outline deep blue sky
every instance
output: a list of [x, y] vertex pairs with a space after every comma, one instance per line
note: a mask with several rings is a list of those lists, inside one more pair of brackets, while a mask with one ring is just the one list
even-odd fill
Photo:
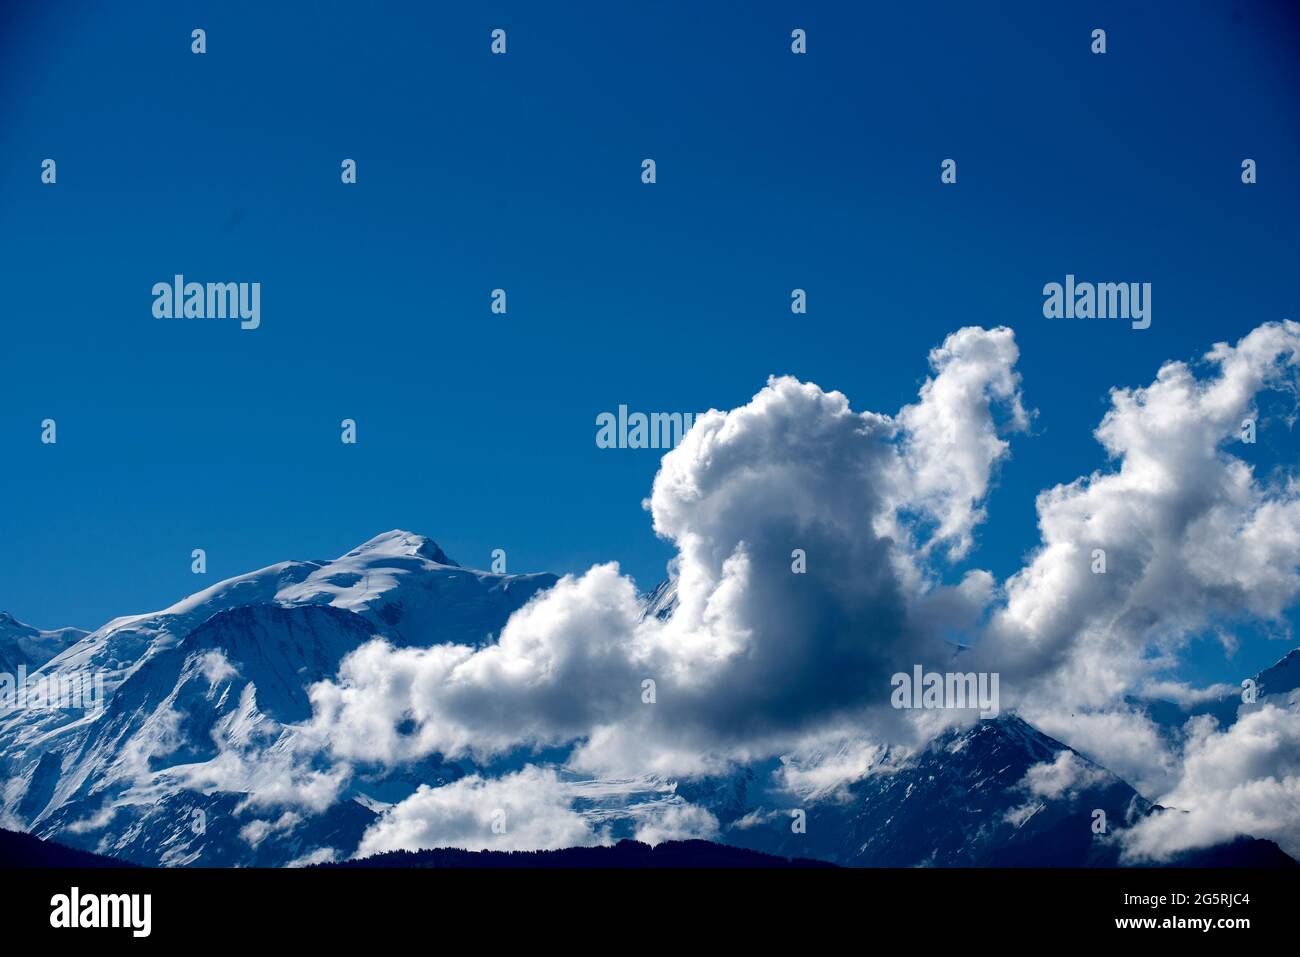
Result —
[[[209, 582], [285, 558], [329, 558], [392, 526], [429, 534], [462, 563], [485, 567], [495, 546], [508, 549], [510, 571], [576, 571], [615, 558], [647, 589], [660, 579], [671, 548], [655, 539], [643, 508], [658, 453], [596, 448], [594, 417], [623, 403], [641, 411], [729, 408], [745, 401], [775, 372], [845, 391], [857, 409], [896, 412], [926, 375], [926, 352], [962, 324], [1011, 325], [1019, 338], [1026, 402], [1040, 412], [1033, 435], [1017, 438], [971, 562], [1007, 575], [1035, 541], [1033, 493], [1105, 464], [1092, 435], [1112, 385], [1149, 383], [1163, 358], [1190, 358], [1265, 321], [1297, 316], [1299, 18], [1292, 3], [699, 3], [283, 4], [167, 3], [10, 3], [0, 15], [0, 253], [4, 282], [0, 607], [39, 626], [83, 625], [163, 606]], [[1153, 282], [1153, 327], [1044, 320], [1040, 288], [1065, 276]], [[263, 326], [154, 321], [150, 288], [178, 271], [195, 280], [261, 281]], [[1296, 459], [1297, 438], [1274, 428], [1250, 454], [1264, 466]], [[1278, 644], [1247, 643], [1233, 672], [1277, 658]], [[191, 548], [207, 548], [209, 576], [190, 575]], [[58, 446], [38, 443], [42, 418], [58, 419]], [[489, 32], [508, 29], [509, 54], [489, 55]], [[359, 445], [339, 443], [342, 418], [359, 420]], [[809, 315], [790, 315], [794, 286], [809, 290]], [[1239, 183], [1243, 157], [1259, 161], [1259, 185]], [[509, 316], [490, 314], [489, 291], [508, 291]], [[790, 54], [791, 28], [808, 30], [809, 54]], [[40, 160], [58, 160], [58, 186], [40, 184]], [[958, 160], [958, 185], [940, 185], [939, 162]], [[1108, 30], [1108, 54], [1089, 53], [1091, 28]], [[358, 160], [359, 184], [339, 183], [342, 158]], [[640, 184], [642, 158], [657, 159], [658, 184]], [[208, 53], [190, 54], [192, 28], [208, 30]]]

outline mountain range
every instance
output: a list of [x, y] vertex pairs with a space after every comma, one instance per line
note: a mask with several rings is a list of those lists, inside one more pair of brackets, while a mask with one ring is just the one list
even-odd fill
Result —
[[[359, 764], [328, 804], [288, 809], [266, 802], [291, 758], [302, 758], [312, 683], [335, 676], [344, 655], [377, 636], [399, 648], [454, 643], [480, 647], [492, 642], [511, 615], [558, 580], [550, 574], [509, 575], [464, 569], [425, 536], [392, 530], [334, 560], [284, 562], [218, 583], [158, 612], [114, 619], [96, 630], [39, 631], [0, 613], [0, 670], [54, 678], [88, 671], [105, 676], [106, 701], [97, 709], [10, 708], [0, 712], [0, 825], [79, 849], [142, 865], [285, 866], [354, 858], [366, 831], [392, 806], [425, 786], [435, 788], [484, 770], [468, 760], [447, 761], [436, 755], [399, 766]], [[868, 774], [832, 795], [800, 802], [807, 819], [803, 832], [790, 828], [791, 796], [774, 783], [778, 761], [759, 762], [723, 777], [669, 781], [655, 776], [615, 781], [585, 779], [557, 764], [573, 795], [573, 808], [610, 842], [632, 837], [647, 817], [690, 804], [707, 810], [718, 823], [717, 843], [783, 858], [813, 858], [850, 866], [1111, 866], [1120, 862], [1113, 831], [1159, 809], [1112, 772], [1010, 713], [941, 735], [918, 753], [878, 752]], [[1272, 842], [1243, 839], [1174, 859], [1176, 864], [1261, 866], [1295, 864]], [[1196, 711], [1235, 721], [1239, 699], [1228, 695], [1187, 710], [1168, 702], [1150, 705], [1153, 716], [1172, 727]], [[1256, 678], [1263, 694], [1281, 694], [1300, 687], [1300, 652], [1295, 651]], [[1025, 789], [1030, 768], [1053, 765], [1069, 770], [1074, 786], [1048, 795]], [[644, 615], [667, 618], [677, 603], [672, 582], [644, 596]], [[1090, 825], [1100, 810], [1110, 826], [1099, 834]], [[307, 770], [324, 778], [332, 772], [324, 763]]]

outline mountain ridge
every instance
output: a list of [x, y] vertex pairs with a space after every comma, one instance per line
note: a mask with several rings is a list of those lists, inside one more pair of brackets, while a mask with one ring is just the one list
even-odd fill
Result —
[[[313, 682], [334, 677], [344, 656], [369, 641], [382, 640], [402, 648], [452, 642], [480, 648], [494, 640], [511, 614], [559, 580], [553, 574], [501, 575], [464, 568], [428, 537], [393, 529], [329, 561], [286, 561], [215, 583], [159, 612], [120, 617], [78, 639], [39, 666], [51, 675], [101, 666], [113, 674], [107, 705], [99, 713], [0, 711], [0, 772], [9, 783], [0, 796], [0, 820], [80, 848], [147, 865], [275, 866], [350, 857], [379, 816], [422, 786], [437, 788], [482, 770], [469, 761], [449, 762], [436, 755], [399, 767], [355, 765], [327, 807], [287, 809], [273, 798], [297, 773], [329, 777], [332, 768], [315, 761], [299, 768], [303, 727], [313, 714], [307, 691]], [[869, 772], [836, 797], [800, 799], [773, 784], [775, 761], [740, 767], [727, 776], [674, 782], [573, 780], [573, 804], [606, 839], [634, 836], [648, 815], [695, 804], [718, 819], [718, 839], [730, 847], [783, 857], [812, 857], [851, 866], [1113, 866], [1119, 859], [1114, 829], [1130, 825], [1155, 807], [1115, 774], [1011, 713], [949, 731], [912, 755], [882, 751]], [[1245, 839], [1205, 851], [1207, 861], [1276, 860], [1277, 845]], [[643, 618], [668, 619], [676, 609], [676, 582], [670, 579], [642, 597]], [[1035, 793], [1029, 769], [1050, 764], [1079, 783], [1056, 794]], [[792, 833], [787, 813], [794, 800], [806, 805], [808, 832]], [[1100, 840], [1089, 827], [1094, 811], [1103, 810], [1112, 830]], [[562, 749], [550, 756], [528, 753], [525, 759], [564, 762]], [[1273, 665], [1265, 691], [1281, 687]]]

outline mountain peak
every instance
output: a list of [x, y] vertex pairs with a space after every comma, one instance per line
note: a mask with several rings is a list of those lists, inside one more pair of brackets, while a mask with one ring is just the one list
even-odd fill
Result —
[[30, 670], [41, 666], [86, 636], [87, 632], [74, 628], [65, 628], [48, 631], [35, 628], [20, 621], [7, 612], [0, 611], [0, 673], [13, 671], [21, 664]]
[[449, 558], [433, 540], [425, 536], [399, 529], [395, 529], [376, 536], [348, 553], [346, 557], [355, 557], [364, 555], [392, 557], [414, 557], [445, 565], [458, 566], [456, 562]]

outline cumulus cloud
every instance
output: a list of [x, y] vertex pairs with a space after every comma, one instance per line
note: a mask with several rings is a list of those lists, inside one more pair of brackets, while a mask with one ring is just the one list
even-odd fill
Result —
[[[790, 377], [774, 377], [746, 405], [700, 416], [678, 447], [665, 454], [646, 503], [656, 532], [676, 547], [675, 611], [669, 618], [644, 617], [634, 584], [610, 563], [567, 577], [517, 611], [493, 644], [398, 648], [377, 640], [348, 655], [335, 678], [312, 687], [313, 719], [300, 731], [340, 761], [408, 762], [434, 752], [484, 759], [519, 749], [572, 744], [571, 767], [604, 775], [694, 775], [839, 739], [834, 751], [783, 765], [786, 784], [797, 792], [827, 794], [866, 771], [878, 746], [913, 745], [953, 721], [952, 714], [910, 714], [889, 708], [890, 675], [918, 664], [944, 672], [953, 654], [946, 637], [956, 630], [974, 637], [961, 669], [1000, 672], [1004, 706], [1021, 708], [1049, 732], [1156, 794], [1179, 778], [1178, 762], [1152, 724], [1118, 701], [1170, 662], [1187, 639], [1227, 619], [1277, 619], [1300, 592], [1300, 482], [1262, 480], [1229, 447], [1264, 389], [1294, 389], [1300, 360], [1300, 323], [1266, 323], [1234, 345], [1217, 344], [1198, 366], [1167, 362], [1149, 386], [1116, 389], [1096, 435], [1111, 461], [1108, 468], [1041, 492], [1037, 504], [1041, 541], [1021, 570], [1002, 583], [978, 568], [949, 584], [944, 563], [970, 553], [988, 493], [1010, 451], [1005, 435], [1028, 427], [1010, 330], [961, 329], [936, 349], [917, 400], [893, 416], [852, 410], [846, 396]], [[473, 840], [481, 821], [443, 802], [495, 783], [469, 779], [410, 797], [373, 830], [368, 846], [377, 849], [426, 839], [425, 820], [449, 841]], [[1070, 769], [1043, 770], [1043, 788]], [[1097, 549], [1105, 551], [1106, 574], [1094, 574]], [[558, 795], [550, 819], [567, 828]], [[653, 704], [642, 696], [646, 679], [655, 682]], [[797, 549], [807, 566], [800, 574], [791, 563]]]
[[208, 793], [220, 791], [241, 793], [245, 796], [239, 808], [295, 807], [317, 814], [337, 803], [352, 771], [345, 763], [333, 763], [316, 768], [308, 758], [280, 749], [272, 749], [224, 750], [211, 760], [201, 763], [170, 768], [126, 791], [122, 800], [137, 803], [153, 792], [161, 793], [171, 781], [179, 780], [188, 789]]
[[[948, 543], [951, 557], [963, 557], [972, 547], [972, 530], [986, 517], [983, 508], [994, 466], [1009, 455], [1009, 444], [999, 433], [999, 420], [1006, 431], [1026, 430], [1030, 417], [1022, 405], [1019, 376], [1014, 370], [1019, 354], [1011, 329], [1001, 328], [988, 331], [970, 326], [955, 333], [929, 355], [935, 374], [920, 389], [920, 401], [901, 410], [896, 420], [904, 434], [903, 452], [907, 473], [907, 500], [938, 523], [929, 544]], [[1002, 420], [993, 415], [995, 406], [1001, 406]]]
[[695, 839], [708, 840], [716, 838], [720, 829], [718, 819], [706, 809], [692, 804], [681, 803], [660, 806], [640, 820], [634, 834], [634, 839], [653, 846], [663, 842]]
[[1300, 858], [1300, 705], [1293, 699], [1286, 708], [1268, 703], [1254, 710], [1245, 709], [1234, 724], [1223, 730], [1211, 716], [1192, 718], [1180, 777], [1176, 785], [1158, 801], [1167, 810], [1147, 816], [1122, 834], [1126, 861], [1163, 861], [1182, 851], [1210, 846], [1242, 834], [1274, 841], [1291, 856]]
[[815, 801], [827, 798], [848, 799], [847, 785], [865, 777], [874, 770], [878, 770], [888, 751], [884, 745], [858, 737], [847, 737], [834, 732], [824, 739], [781, 756], [781, 764], [775, 779], [782, 789], [804, 800]]
[[274, 820], [256, 819], [243, 826], [239, 832], [239, 836], [247, 843], [254, 848], [271, 835], [290, 832], [302, 821], [301, 815], [291, 811], [287, 811]]
[[1122, 778], [1144, 796], [1152, 798], [1168, 789], [1177, 777], [1179, 758], [1167, 736], [1149, 716], [1134, 707], [1119, 706], [1110, 709], [1069, 711], [1053, 708], [1036, 707], [1023, 709], [1020, 715], [1041, 731], [1064, 742]]
[[[1185, 362], [1167, 362], [1148, 387], [1113, 389], [1110, 408], [1095, 434], [1117, 466], [1041, 492], [1036, 506], [1042, 541], [1026, 566], [1010, 578], [976, 657], [988, 668], [1004, 672], [1003, 691], [1021, 689], [1028, 702], [1103, 707], [1135, 686], [1187, 639], [1224, 620], [1277, 620], [1300, 593], [1300, 484], [1292, 477], [1270, 484], [1258, 480], [1251, 467], [1230, 450], [1245, 419], [1255, 414], [1257, 397], [1265, 389], [1295, 390], [1300, 364], [1300, 324], [1289, 322], [1262, 325], [1233, 346], [1220, 342], [1204, 357], [1211, 374], [1201, 377]], [[1105, 573], [1095, 573], [1098, 551], [1104, 552]]]
[[238, 670], [231, 664], [223, 651], [219, 649], [213, 649], [204, 653], [198, 663], [198, 668], [210, 685], [216, 685], [238, 675]]
[[568, 576], [513, 615], [495, 643], [482, 649], [450, 644], [400, 650], [382, 641], [367, 644], [343, 660], [337, 682], [319, 682], [310, 692], [315, 714], [313, 729], [323, 734], [337, 757], [398, 763], [433, 753], [491, 755], [522, 743], [545, 744], [577, 738], [641, 697], [634, 641], [639, 614], [635, 588], [613, 565], [600, 565], [581, 576]]
[[583, 817], [571, 808], [572, 792], [552, 771], [529, 765], [519, 772], [492, 779], [471, 775], [435, 789], [423, 784], [414, 794], [386, 811], [364, 834], [356, 856], [367, 856], [388, 851], [455, 847], [470, 850], [519, 850], [552, 849], [606, 843], [603, 835], [596, 834]]
[[1046, 802], [1064, 799], [1073, 800], [1080, 791], [1114, 781], [1114, 776], [1105, 769], [1089, 763], [1071, 750], [1061, 750], [1054, 759], [1030, 766], [1017, 787], [1028, 795], [1023, 804], [1008, 811], [1004, 818], [1018, 828], [1041, 810]]
[[1028, 768], [1021, 785], [1031, 796], [1054, 800], [1107, 781], [1111, 777], [1104, 769], [1091, 765], [1069, 750], [1059, 751], [1052, 762], [1041, 762]]
[[[897, 418], [851, 410], [847, 397], [789, 377], [774, 378], [745, 406], [701, 415], [679, 446], [664, 455], [647, 504], [656, 532], [677, 546], [676, 608], [670, 619], [643, 618], [635, 587], [612, 563], [563, 580], [512, 616], [494, 645], [396, 649], [378, 641], [348, 656], [336, 679], [313, 687], [314, 727], [338, 757], [402, 761], [435, 751], [484, 757], [517, 747], [577, 742], [573, 766], [606, 773], [688, 774], [779, 752], [846, 715], [900, 726], [903, 719], [888, 707], [889, 676], [918, 662], [940, 662], [952, 654], [942, 635], [952, 623], [974, 621], [992, 592], [992, 576], [976, 571], [950, 587], [925, 572], [925, 549], [941, 541], [959, 553], [968, 548], [995, 465], [1007, 455], [998, 430], [1026, 423], [1015, 374], [1016, 348], [1009, 329], [955, 332], [931, 357], [934, 374]], [[641, 700], [644, 680], [655, 681], [655, 704]], [[795, 549], [805, 556], [807, 572], [793, 571]], [[927, 514], [931, 523], [906, 521]]]

